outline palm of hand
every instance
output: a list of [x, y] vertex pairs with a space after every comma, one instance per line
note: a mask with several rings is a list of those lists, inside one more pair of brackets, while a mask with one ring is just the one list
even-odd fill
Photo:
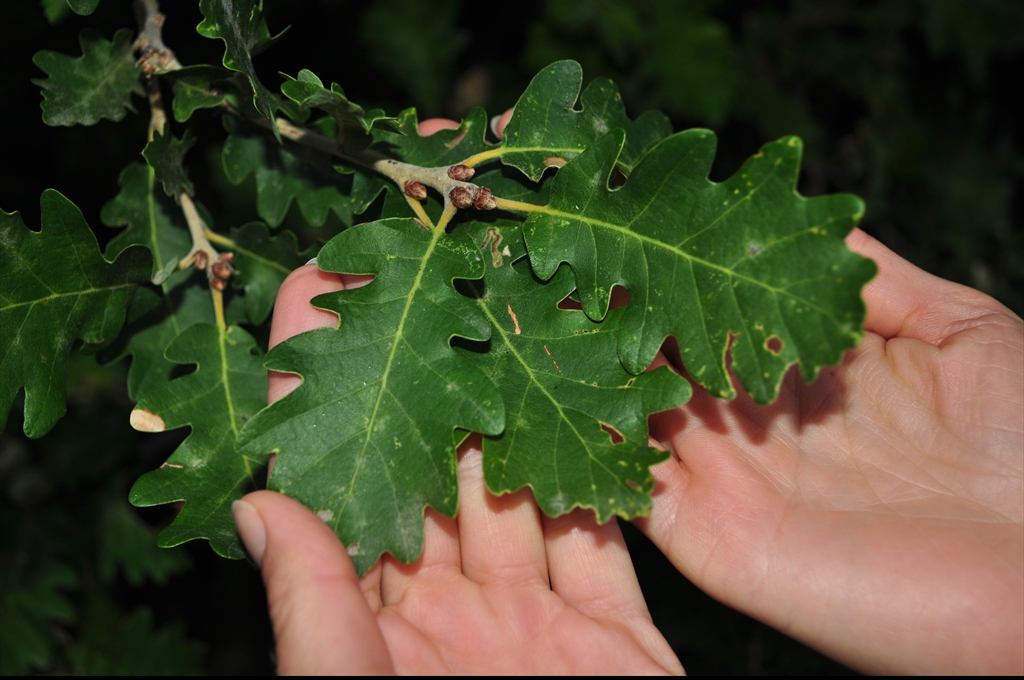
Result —
[[[876, 313], [869, 316], [868, 327], [878, 326], [838, 368], [825, 370], [813, 385], [804, 385], [794, 371], [788, 375], [777, 403], [761, 408], [744, 398], [726, 404], [699, 393], [687, 408], [661, 415], [652, 429], [680, 458], [658, 469], [661, 492], [669, 497], [642, 526], [686, 574], [711, 593], [852, 664], [871, 670], [897, 670], [924, 667], [947, 670], [975, 660], [1022, 630], [1008, 630], [994, 611], [1021, 607], [1019, 596], [1024, 548], [1024, 442], [1021, 320], [996, 304], [977, 307], [982, 295], [944, 282], [945, 308], [903, 317], [898, 328]], [[886, 659], [881, 650], [895, 638], [903, 645], [900, 657]], [[966, 622], [975, 636], [957, 634]]]

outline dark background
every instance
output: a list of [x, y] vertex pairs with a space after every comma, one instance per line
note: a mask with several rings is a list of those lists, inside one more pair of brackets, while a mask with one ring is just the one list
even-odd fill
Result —
[[[454, 0], [306, 1], [265, 0], [270, 30], [292, 29], [255, 62], [264, 84], [276, 91], [281, 76], [307, 67], [366, 107], [380, 106], [392, 114], [414, 104], [422, 117], [460, 117], [477, 105], [494, 115], [513, 105], [535, 71], [557, 59], [572, 58], [582, 63], [586, 80], [607, 75], [619, 85], [631, 116], [659, 107], [678, 129], [707, 126], [717, 132], [720, 148], [711, 179], [723, 181], [765, 142], [790, 133], [803, 137], [806, 151], [798, 190], [807, 197], [839, 191], [858, 193], [868, 204], [862, 227], [902, 255], [931, 272], [990, 293], [1019, 314], [1024, 310], [1024, 235], [1020, 186], [1023, 173], [1020, 79], [1024, 69], [1024, 3], [1007, 0], [754, 1], [584, 0], [523, 1], [501, 6]], [[219, 559], [200, 541], [170, 551], [153, 549], [152, 526], [168, 521], [169, 508], [140, 514], [124, 501], [131, 481], [166, 458], [182, 434], [140, 435], [128, 428], [123, 366], [105, 369], [77, 354], [72, 357], [68, 416], [42, 440], [24, 440], [17, 403], [0, 445], [0, 671], [89, 672], [101, 671], [255, 673], [272, 671], [272, 643], [258, 574], [249, 565]], [[118, 192], [117, 174], [142, 151], [146, 114], [84, 128], [47, 128], [41, 122], [33, 54], [44, 48], [78, 56], [77, 32], [89, 26], [109, 39], [117, 28], [136, 28], [130, 2], [103, 0], [90, 18], [51, 11], [51, 24], [39, 2], [4, 3], [0, 13], [0, 207], [38, 226], [40, 192], [52, 186], [76, 202], [104, 242], [114, 233], [98, 225], [101, 206]], [[764, 626], [707, 598], [678, 574], [642, 536], [626, 532], [656, 622], [691, 673], [832, 673], [846, 670]], [[217, 159], [224, 134], [217, 116], [201, 110], [189, 122], [201, 140], [187, 158], [199, 199], [211, 208], [221, 228], [255, 219], [252, 182], [234, 188], [225, 181]], [[165, 39], [184, 64], [220, 63], [223, 43], [198, 37], [198, 2], [165, 2]], [[324, 240], [343, 227], [334, 218], [318, 230], [307, 229], [294, 208], [285, 223], [311, 240]]]

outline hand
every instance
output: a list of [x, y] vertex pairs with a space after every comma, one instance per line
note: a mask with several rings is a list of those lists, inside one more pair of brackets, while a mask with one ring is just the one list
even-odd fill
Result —
[[1024, 667], [1024, 325], [1019, 317], [982, 293], [934, 277], [910, 264], [858, 229], [848, 237], [849, 246], [879, 263], [880, 275], [865, 289], [867, 336], [838, 368], [823, 370], [816, 383], [804, 385], [794, 370], [788, 374], [777, 403], [761, 408], [743, 396], [730, 403], [712, 398], [700, 388], [687, 406], [652, 417], [652, 432], [675, 456], [653, 470], [657, 481], [652, 516], [636, 522], [686, 576], [711, 595], [860, 670], [893, 673], [1023, 673]]
[[[235, 519], [248, 550], [260, 564], [273, 620], [279, 673], [477, 673], [682, 673], [680, 663], [651, 621], [617, 523], [597, 525], [591, 512], [577, 511], [556, 519], [542, 517], [528, 490], [499, 497], [490, 496], [483, 483], [479, 436], [460, 448], [458, 466], [460, 505], [457, 519], [448, 519], [429, 509], [426, 514], [424, 552], [416, 564], [402, 565], [386, 554], [361, 580], [336, 535], [313, 513], [290, 498], [264, 490], [250, 494], [234, 505]], [[337, 316], [308, 305], [314, 295], [365, 284], [370, 278], [327, 274], [310, 265], [297, 270], [282, 285], [275, 308], [270, 346], [300, 332], [337, 323]], [[297, 376], [271, 373], [269, 401], [277, 400], [299, 385]], [[447, 127], [444, 121], [424, 121], [421, 135]]]

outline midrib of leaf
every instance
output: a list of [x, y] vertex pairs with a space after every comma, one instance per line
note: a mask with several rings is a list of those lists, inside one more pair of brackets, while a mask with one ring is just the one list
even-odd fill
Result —
[[[647, 211], [647, 206], [642, 210], [627, 225], [622, 226], [574, 213], [569, 213], [543, 206], [525, 204], [516, 204], [521, 209], [561, 217], [614, 231], [671, 252], [689, 261], [721, 272], [728, 276], [760, 287], [773, 293], [788, 297], [808, 306], [835, 322], [840, 323], [832, 314], [813, 302], [793, 294], [785, 288], [778, 288], [740, 273], [729, 267], [714, 263], [682, 250], [677, 246], [633, 231], [628, 228]], [[715, 220], [717, 222], [741, 203], [754, 195], [759, 185]], [[821, 225], [815, 225], [802, 232], [789, 235], [789, 237], [802, 233], [819, 229]], [[774, 245], [777, 241], [765, 246]], [[706, 231], [710, 226], [701, 231]]]
[[[616, 473], [609, 469], [597, 458], [592, 454], [586, 440], [565, 415], [560, 403], [555, 399], [535, 377], [535, 373], [515, 347], [509, 340], [508, 335], [486, 305], [479, 299], [477, 303], [489, 320], [492, 326], [500, 334], [502, 341], [527, 373], [531, 382], [548, 398], [558, 411], [560, 420], [570, 427], [586, 451], [591, 461], [606, 471], [612, 478], [617, 478]], [[556, 482], [561, 490], [560, 482], [557, 478], [557, 466], [555, 468]], [[592, 474], [591, 476], [591, 489], [595, 486]], [[513, 440], [510, 444], [510, 450], [515, 437], [513, 433]], [[501, 479], [504, 480], [504, 471]]]
[[126, 283], [117, 285], [102, 287], [96, 287], [61, 293], [52, 293], [45, 297], [11, 304], [0, 308], [0, 312], [3, 312], [25, 306], [33, 306], [40, 304], [67, 297], [81, 297], [90, 294], [109, 291], [113, 291], [125, 288], [133, 288], [138, 284], [132, 283]]
[[[147, 164], [147, 180], [148, 184], [147, 199], [147, 204], [151, 249], [156, 264], [155, 270], [160, 271], [164, 268], [165, 264], [159, 244], [154, 193], [155, 187], [155, 170]], [[170, 289], [165, 281], [161, 286], [164, 296], [162, 301], [168, 311], [168, 315], [176, 336], [181, 332], [176, 313], [168, 300]]]
[[[390, 351], [383, 373], [375, 404], [367, 425], [365, 439], [347, 488], [348, 490], [346, 500], [341, 506], [342, 512], [353, 495], [354, 485], [363, 461], [367, 454], [366, 450], [372, 436], [373, 428], [382, 398], [386, 391], [391, 368], [399, 343], [403, 340], [404, 328], [414, 298], [419, 290], [421, 282], [426, 270], [426, 265], [437, 243], [444, 235], [444, 229], [436, 227], [432, 229], [432, 238], [422, 258], [420, 267], [409, 293], [395, 332]], [[389, 476], [390, 485], [393, 491], [395, 486], [391, 481]], [[397, 507], [399, 501], [394, 499]]]
[[[463, 162], [467, 165], [474, 166], [492, 159], [497, 159], [517, 153], [526, 153], [537, 152], [550, 153], [554, 155], [571, 153], [580, 156], [587, 148], [565, 147], [508, 147], [502, 146], [495, 149], [488, 150], [475, 155]], [[624, 163], [620, 158], [615, 163], [629, 174], [635, 166]]]
[[228, 378], [228, 363], [226, 353], [226, 341], [227, 329], [221, 318], [218, 318], [217, 328], [218, 332], [218, 341], [221, 363], [221, 378], [224, 388], [225, 398], [232, 431], [237, 440], [238, 431], [232, 394]]

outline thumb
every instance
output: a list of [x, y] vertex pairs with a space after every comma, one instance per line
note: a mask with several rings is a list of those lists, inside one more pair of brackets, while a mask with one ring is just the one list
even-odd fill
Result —
[[233, 503], [232, 509], [236, 524], [249, 552], [261, 567], [277, 646], [278, 673], [283, 674], [372, 674], [393, 673], [390, 657], [374, 616], [362, 594], [355, 569], [341, 542], [323, 521], [295, 500], [271, 491], [256, 491]]

